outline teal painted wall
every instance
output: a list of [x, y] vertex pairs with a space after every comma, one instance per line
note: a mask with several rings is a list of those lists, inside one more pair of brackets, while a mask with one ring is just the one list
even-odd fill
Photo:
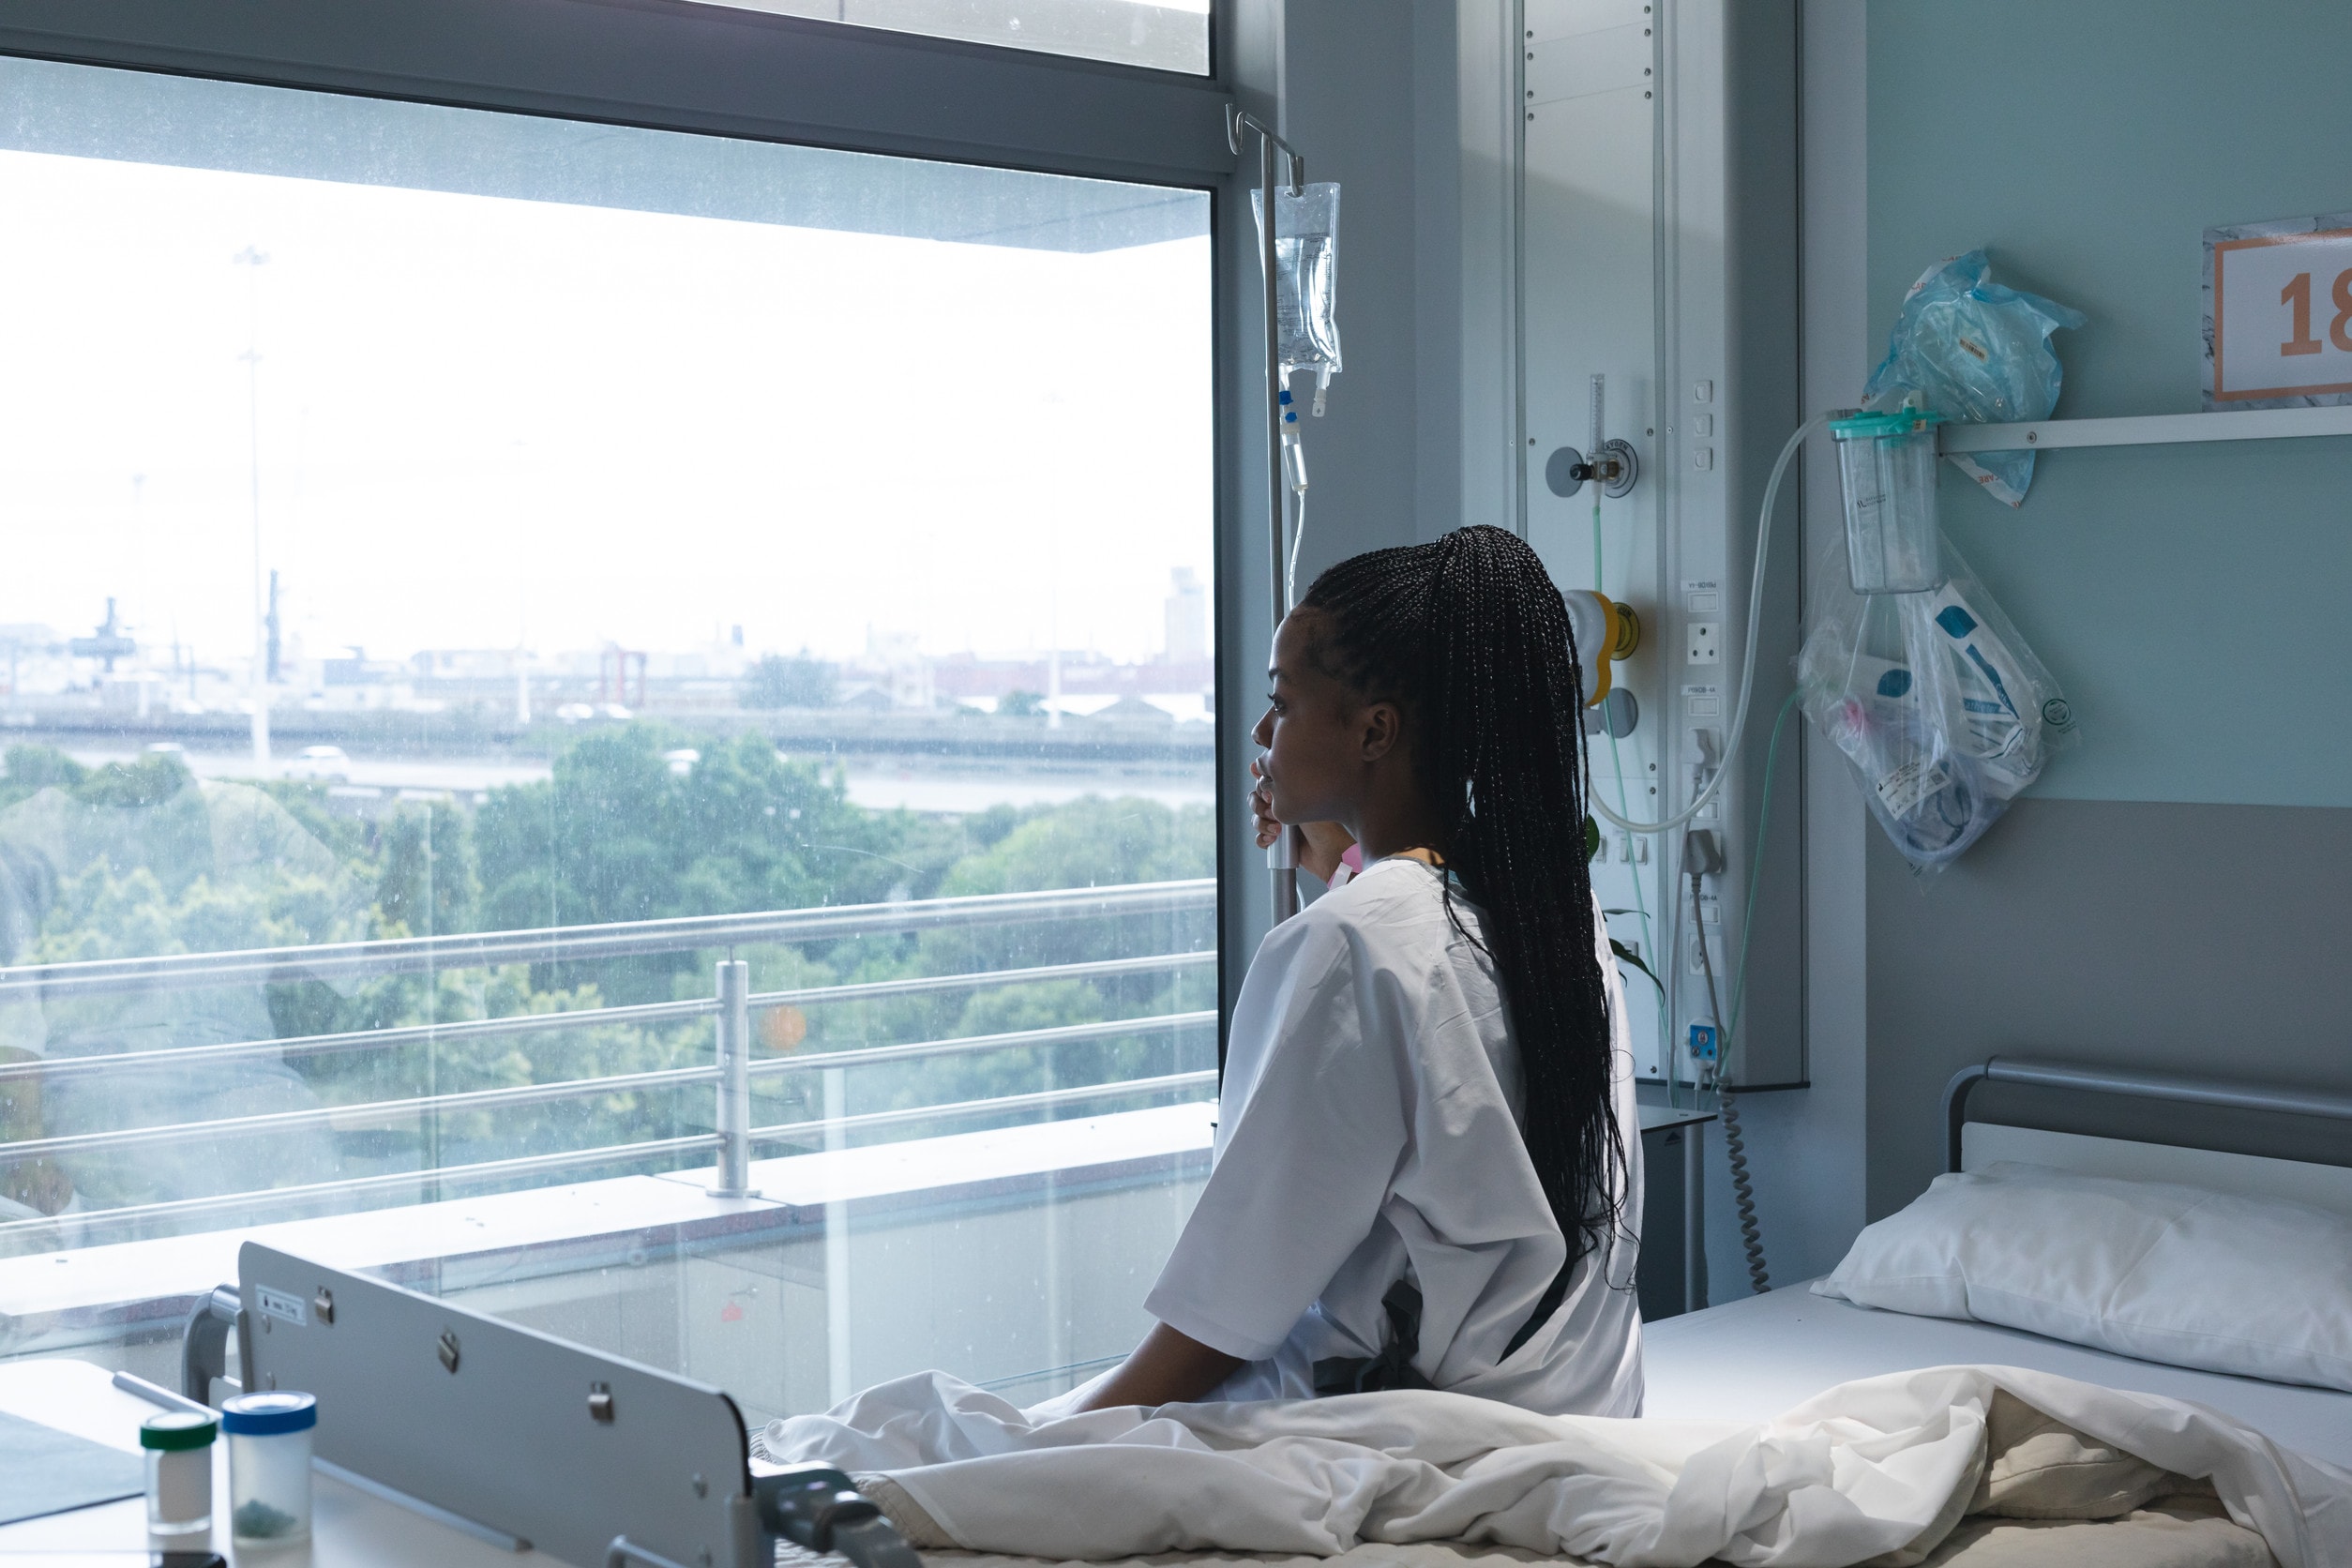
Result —
[[[2060, 417], [2194, 412], [2199, 407], [2202, 231], [2209, 226], [2352, 209], [2352, 7], [2340, 0], [1873, 0], [1868, 11], [1869, 172], [1868, 278], [1875, 341], [1881, 343], [1907, 287], [1928, 265], [1981, 244], [1990, 249], [1997, 278], [2076, 306], [2091, 324], [2057, 339], [2067, 372]], [[1946, 529], [2068, 691], [2083, 720], [2083, 744], [2053, 763], [2035, 792], [2058, 799], [2352, 806], [2352, 437], [2270, 443], [2045, 453], [2022, 510], [2002, 507], [1948, 467], [1940, 499]]]

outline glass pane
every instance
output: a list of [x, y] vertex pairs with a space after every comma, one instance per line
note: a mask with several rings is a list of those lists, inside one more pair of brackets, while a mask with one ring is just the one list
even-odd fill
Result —
[[1210, 0], [703, 0], [712, 4], [1202, 75], [1210, 68]]
[[[0, 253], [8, 351], [0, 382], [0, 514], [17, 520], [0, 591], [0, 1353], [96, 1355], [168, 1383], [186, 1303], [233, 1273], [242, 1236], [393, 1276], [731, 1388], [750, 1414], [813, 1409], [878, 1378], [939, 1364], [1026, 1398], [1062, 1388], [1137, 1337], [1143, 1291], [1205, 1171], [1214, 1063], [1210, 240], [1204, 193], [0, 60], [0, 200], [21, 242]], [[746, 964], [750, 1181], [761, 1199], [716, 1204], [722, 966]]]

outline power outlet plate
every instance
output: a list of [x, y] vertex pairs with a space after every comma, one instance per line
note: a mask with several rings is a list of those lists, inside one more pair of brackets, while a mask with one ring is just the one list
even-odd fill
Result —
[[1686, 664], [1692, 666], [1710, 666], [1722, 664], [1722, 627], [1720, 622], [1690, 622], [1686, 635]]

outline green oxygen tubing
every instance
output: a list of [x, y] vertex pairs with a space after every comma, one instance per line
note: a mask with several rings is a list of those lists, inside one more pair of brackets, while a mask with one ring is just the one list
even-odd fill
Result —
[[1773, 465], [1762, 498], [1755, 550], [1740, 690], [1721, 762], [1708, 785], [1681, 811], [1657, 822], [1636, 822], [1610, 807], [1588, 784], [1587, 798], [1595, 812], [1621, 830], [1643, 834], [1663, 834], [1685, 825], [1717, 797], [1730, 773], [1730, 765], [1741, 744], [1753, 694], [1762, 596], [1776, 501], [1786, 472], [1805, 441], [1815, 431], [1824, 427], [1832, 415], [1825, 414], [1806, 421], [1789, 438]]

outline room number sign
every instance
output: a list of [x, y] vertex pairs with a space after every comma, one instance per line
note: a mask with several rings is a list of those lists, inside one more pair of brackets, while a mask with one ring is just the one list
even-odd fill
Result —
[[2204, 403], [2208, 410], [2352, 403], [2352, 212], [2206, 230], [2205, 237]]

